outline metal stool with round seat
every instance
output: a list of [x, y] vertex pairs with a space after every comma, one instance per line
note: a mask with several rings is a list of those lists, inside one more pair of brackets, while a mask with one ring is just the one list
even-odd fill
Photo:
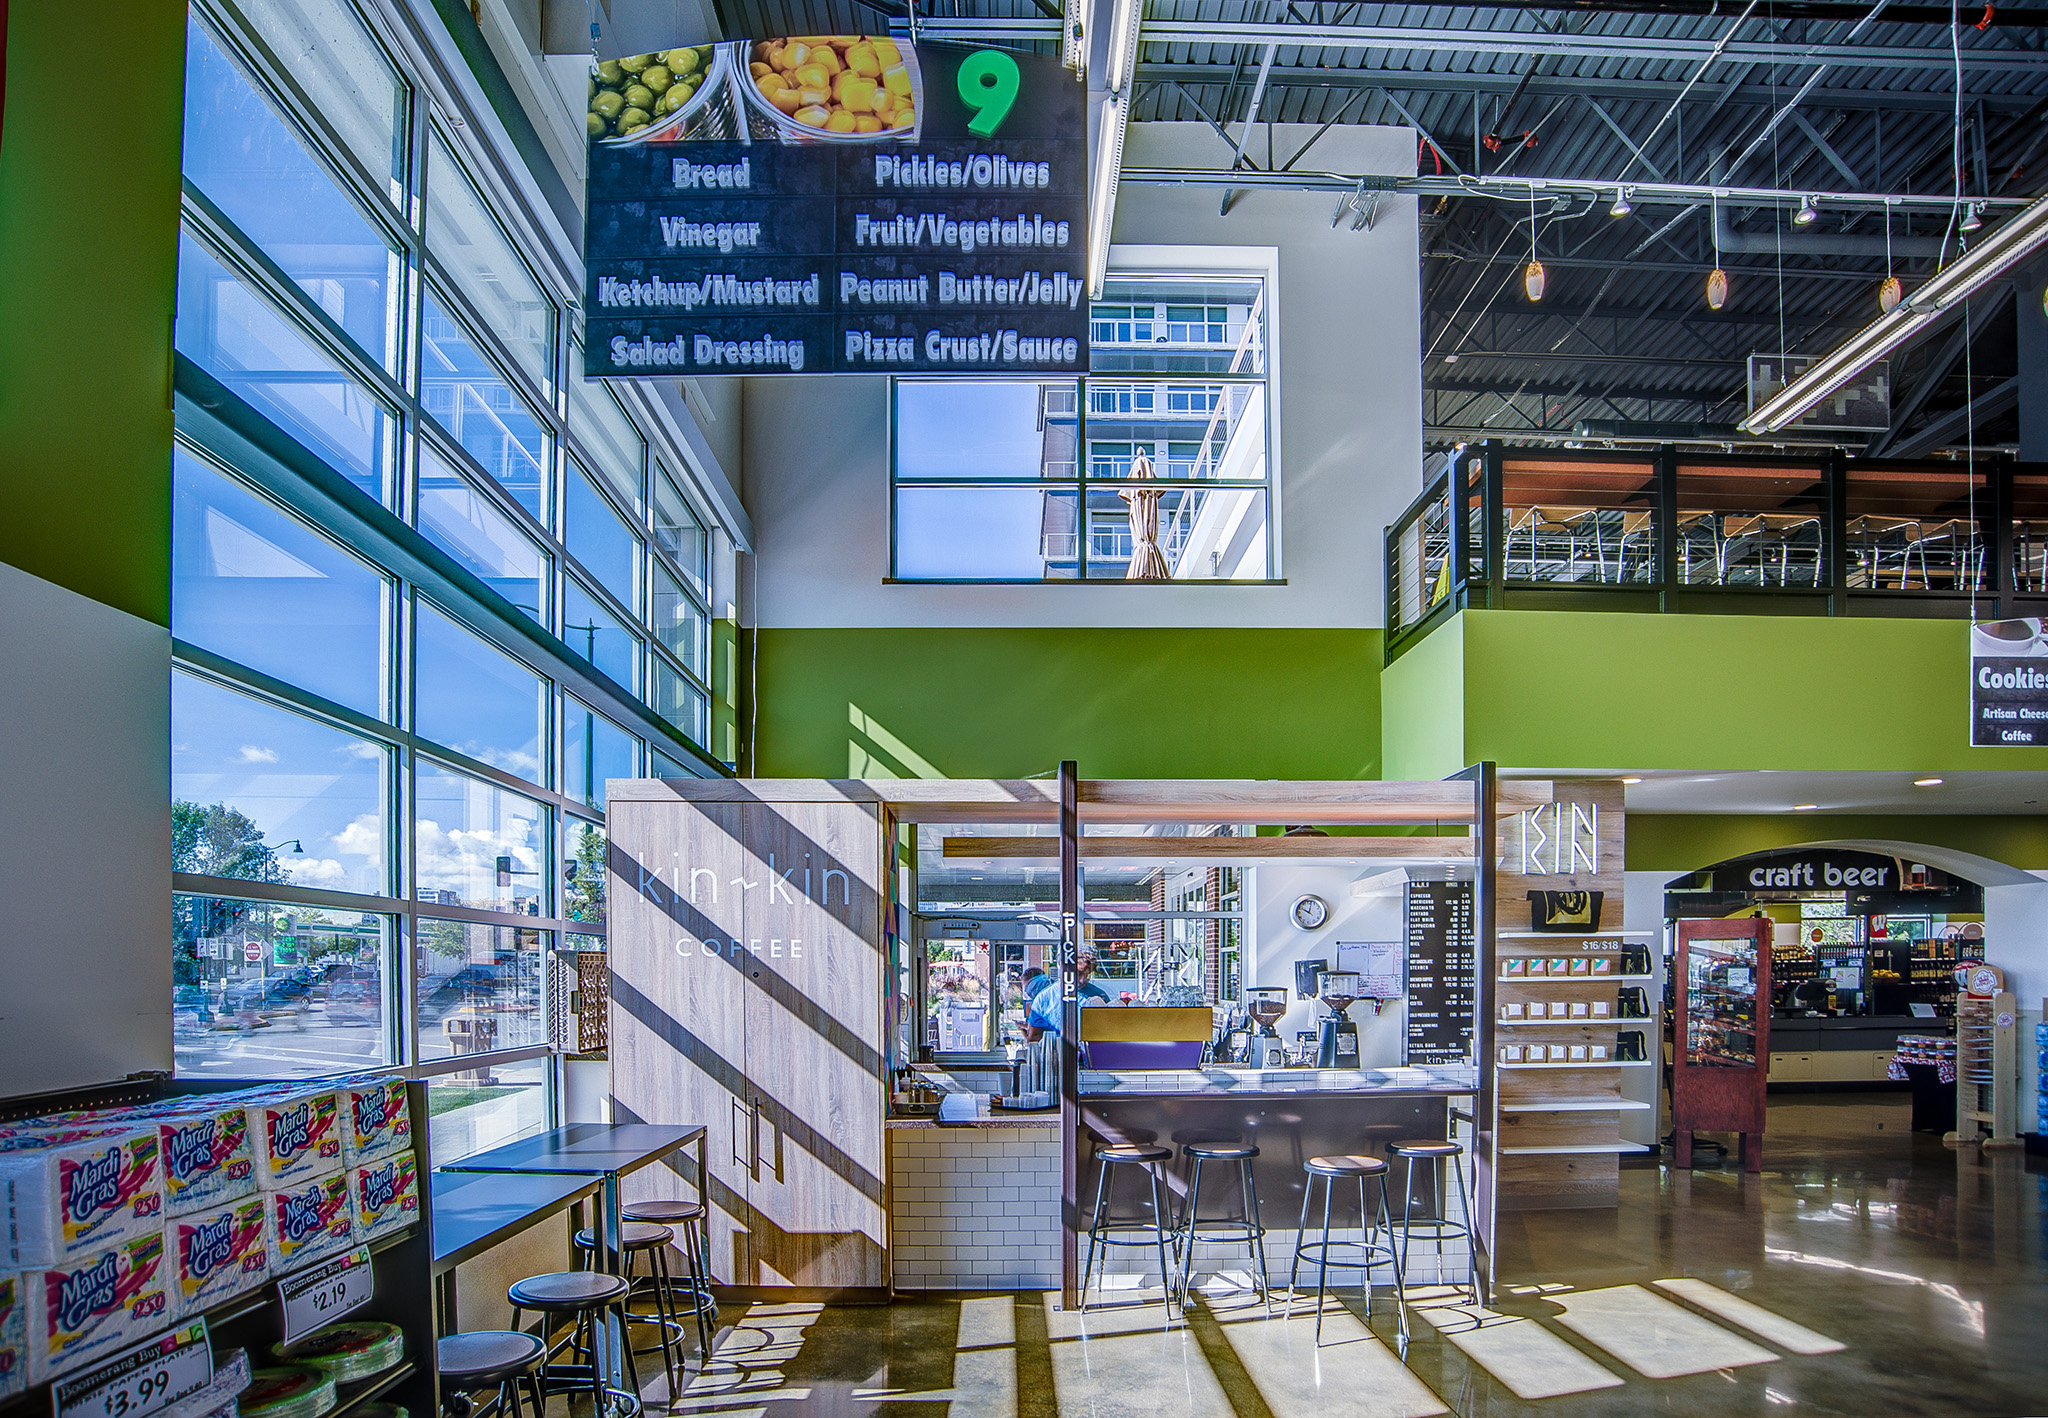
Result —
[[700, 1342], [700, 1363], [708, 1363], [718, 1310], [710, 1289], [708, 1219], [702, 1203], [680, 1200], [657, 1200], [624, 1205], [621, 1215], [625, 1222], [644, 1222], [667, 1226], [676, 1232], [688, 1274], [677, 1278], [663, 1273], [661, 1282], [667, 1289], [672, 1314], [693, 1318]]
[[[588, 1376], [579, 1371], [586, 1366], [555, 1364], [552, 1348], [543, 1359], [537, 1376], [541, 1394], [589, 1390], [599, 1418], [607, 1413], [607, 1398], [619, 1398], [626, 1412], [636, 1412], [639, 1406], [639, 1381], [631, 1343], [625, 1338], [630, 1284], [624, 1277], [595, 1271], [567, 1271], [527, 1277], [508, 1286], [507, 1298], [512, 1307], [512, 1327], [518, 1329], [524, 1311], [533, 1310], [542, 1316], [544, 1337], [559, 1316], [568, 1316], [574, 1324], [569, 1347], [587, 1361]], [[606, 1321], [618, 1323], [629, 1390], [609, 1384], [609, 1345], [602, 1332]]]
[[545, 1401], [537, 1374], [546, 1356], [546, 1344], [539, 1338], [517, 1330], [464, 1332], [438, 1338], [436, 1364], [444, 1396], [443, 1409], [452, 1418], [466, 1418], [471, 1409], [468, 1394], [497, 1390], [499, 1414], [520, 1418], [520, 1387], [523, 1380], [533, 1409], [533, 1418], [544, 1418]]
[[[1476, 1265], [1470, 1225], [1471, 1202], [1462, 1165], [1464, 1149], [1460, 1143], [1435, 1139], [1412, 1139], [1389, 1144], [1389, 1158], [1407, 1162], [1403, 1214], [1399, 1224], [1401, 1268], [1404, 1277], [1408, 1272], [1408, 1247], [1414, 1231], [1421, 1228], [1435, 1248], [1435, 1283], [1443, 1284], [1444, 1243], [1462, 1237], [1467, 1253], [1467, 1288], [1473, 1305], [1480, 1303], [1476, 1283]], [[1412, 1216], [1417, 1167], [1426, 1166], [1430, 1195], [1438, 1195], [1445, 1179], [1441, 1169], [1448, 1158], [1458, 1198], [1460, 1220], [1451, 1221], [1440, 1206], [1436, 1217], [1417, 1219]]]
[[[1196, 1241], [1213, 1244], [1245, 1244], [1254, 1276], [1254, 1287], [1263, 1303], [1270, 1304], [1263, 1240], [1265, 1230], [1260, 1220], [1253, 1164], [1260, 1151], [1254, 1144], [1220, 1143], [1189, 1143], [1182, 1146], [1182, 1157], [1189, 1165], [1187, 1194], [1175, 1235], [1175, 1250], [1182, 1254], [1182, 1268], [1179, 1288], [1184, 1309], [1192, 1280], [1192, 1252]], [[1204, 1162], [1237, 1165], [1242, 1217], [1202, 1218], [1199, 1214], [1199, 1196]]]
[[[659, 1346], [671, 1394], [678, 1392], [680, 1367], [673, 1351], [687, 1329], [673, 1307], [666, 1251], [676, 1238], [669, 1226], [639, 1221], [623, 1221], [619, 1229], [619, 1244], [622, 1260], [622, 1277], [628, 1283], [628, 1301], [634, 1288], [636, 1258], [650, 1256], [648, 1277], [655, 1308], [653, 1315], [637, 1314], [625, 1308], [630, 1319], [653, 1325], [660, 1335]], [[593, 1259], [599, 1240], [593, 1227], [577, 1231], [573, 1241], [581, 1257]]]
[[[1400, 1253], [1395, 1242], [1386, 1191], [1389, 1164], [1380, 1158], [1348, 1155], [1312, 1157], [1304, 1164], [1305, 1177], [1303, 1202], [1290, 1271], [1288, 1308], [1291, 1313], [1299, 1264], [1304, 1258], [1313, 1259], [1318, 1267], [1316, 1343], [1320, 1338], [1328, 1268], [1360, 1269], [1368, 1323], [1371, 1315], [1371, 1267], [1383, 1263], [1394, 1269], [1400, 1352], [1404, 1362], [1410, 1335], [1403, 1291], [1405, 1281]], [[1332, 1198], [1337, 1180], [1357, 1180], [1361, 1235], [1358, 1240], [1332, 1239]], [[1315, 1182], [1320, 1179], [1324, 1185], [1321, 1241], [1306, 1240]], [[1333, 1259], [1330, 1254], [1333, 1247], [1357, 1255], [1358, 1259]], [[1376, 1205], [1368, 1203], [1368, 1186], [1373, 1190]]]
[[[1084, 1310], [1098, 1247], [1157, 1245], [1162, 1274], [1163, 1302], [1170, 1314], [1174, 1296], [1174, 1273], [1166, 1251], [1173, 1231], [1167, 1189], [1158, 1164], [1170, 1161], [1174, 1152], [1165, 1146], [1127, 1144], [1098, 1147], [1095, 1152], [1098, 1168], [1098, 1186], [1088, 1229], [1089, 1243], [1080, 1290]], [[1145, 1168], [1150, 1183], [1153, 1219], [1149, 1222], [1134, 1219], [1116, 1220], [1109, 1215], [1113, 1202], [1112, 1174], [1128, 1167]], [[1136, 1238], [1124, 1238], [1124, 1232], [1144, 1233]]]

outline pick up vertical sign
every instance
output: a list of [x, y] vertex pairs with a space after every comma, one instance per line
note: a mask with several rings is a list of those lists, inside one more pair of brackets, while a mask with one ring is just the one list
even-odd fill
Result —
[[1971, 742], [1973, 746], [2048, 746], [2048, 636], [2041, 618], [2023, 618], [1981, 623], [1971, 628]]
[[1087, 357], [1086, 119], [1083, 86], [1053, 58], [876, 36], [849, 35], [719, 43], [602, 62], [592, 71], [586, 242], [586, 372], [606, 378], [842, 372], [993, 374], [1079, 373]]

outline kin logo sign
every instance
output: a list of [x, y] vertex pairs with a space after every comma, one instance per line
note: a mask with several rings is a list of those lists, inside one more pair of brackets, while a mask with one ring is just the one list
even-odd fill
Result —
[[1519, 816], [1515, 844], [1519, 851], [1517, 870], [1524, 875], [1569, 875], [1599, 872], [1598, 804], [1556, 802], [1526, 811]]

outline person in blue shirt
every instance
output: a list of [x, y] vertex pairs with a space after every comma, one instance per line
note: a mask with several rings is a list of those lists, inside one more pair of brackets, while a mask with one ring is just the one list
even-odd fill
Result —
[[[1061, 1031], [1062, 1000], [1057, 976], [1049, 973], [1040, 980], [1027, 1009], [1025, 1035], [1028, 1040], [1034, 1041], [1047, 1034], [1058, 1035]], [[1084, 1003], [1091, 998], [1107, 1002], [1109, 993], [1091, 980], [1097, 963], [1094, 953], [1084, 951], [1076, 958], [1077, 995]]]

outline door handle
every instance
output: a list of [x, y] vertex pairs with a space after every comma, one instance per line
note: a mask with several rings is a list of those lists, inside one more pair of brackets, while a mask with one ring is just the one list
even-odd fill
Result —
[[[762, 1100], [758, 1098], [753, 1101], [754, 1145], [754, 1152], [757, 1168], [760, 1155], [760, 1139]], [[783, 1182], [782, 1152], [779, 1128], [775, 1135], [771, 1164], [776, 1182]], [[771, 1120], [770, 1127], [775, 1127]]]
[[[753, 1116], [741, 1099], [734, 1097], [729, 1100], [732, 1111], [732, 1148], [734, 1164], [752, 1173], [754, 1166], [751, 1155], [753, 1151]], [[744, 1129], [749, 1139], [749, 1155], [741, 1155], [741, 1139]]]

